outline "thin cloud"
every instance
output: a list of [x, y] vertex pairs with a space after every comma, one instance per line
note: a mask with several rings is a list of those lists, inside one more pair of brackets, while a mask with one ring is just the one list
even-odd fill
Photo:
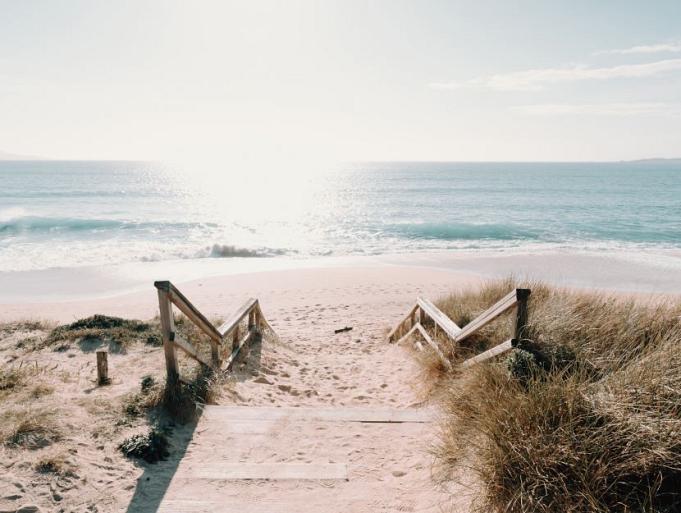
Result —
[[681, 104], [675, 103], [614, 103], [592, 104], [542, 104], [522, 105], [510, 107], [512, 111], [528, 115], [539, 116], [584, 115], [623, 116], [631, 116], [652, 115], [675, 116], [681, 115]]
[[566, 68], [551, 68], [537, 69], [480, 77], [465, 81], [435, 82], [430, 84], [431, 88], [444, 90], [475, 87], [506, 91], [532, 91], [541, 90], [546, 84], [555, 83], [595, 80], [606, 80], [618, 78], [637, 78], [648, 77], [672, 71], [681, 70], [681, 59], [669, 59], [650, 63], [621, 65], [616, 66], [595, 68], [582, 66], [577, 66]]
[[635, 54], [671, 53], [676, 53], [681, 52], [681, 43], [661, 43], [663, 44], [645, 45], [641, 45], [623, 49], [613, 49], [596, 52], [595, 55], [614, 54], [626, 55]]

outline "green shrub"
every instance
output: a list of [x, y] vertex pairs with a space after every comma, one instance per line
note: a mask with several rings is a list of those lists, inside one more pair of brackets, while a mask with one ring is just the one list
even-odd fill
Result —
[[507, 366], [511, 377], [514, 378], [522, 383], [526, 383], [541, 372], [541, 369], [534, 354], [528, 351], [521, 349], [514, 349], [507, 359]]
[[149, 463], [154, 463], [158, 461], [167, 459], [169, 455], [169, 442], [166, 434], [161, 431], [152, 428], [147, 434], [140, 434], [134, 435], [126, 439], [119, 445], [119, 449], [125, 456], [144, 460]]
[[156, 385], [156, 381], [154, 377], [151, 375], [145, 375], [142, 379], [140, 385], [142, 394], [148, 392]]

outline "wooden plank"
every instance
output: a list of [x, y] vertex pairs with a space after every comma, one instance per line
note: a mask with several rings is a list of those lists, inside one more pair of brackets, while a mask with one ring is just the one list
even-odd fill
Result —
[[173, 343], [179, 348], [183, 350], [187, 355], [201, 363], [209, 368], [213, 368], [213, 364], [203, 357], [193, 345], [178, 334], [175, 334]]
[[249, 298], [240, 308], [231, 315], [229, 319], [224, 322], [217, 330], [221, 337], [225, 337], [228, 333], [238, 325], [245, 315], [249, 313], [253, 307], [257, 305], [258, 300], [253, 298]]
[[417, 302], [418, 306], [453, 340], [461, 331], [461, 328], [442, 312], [431, 302], [424, 298], [418, 297]]
[[225, 368], [230, 369], [244, 344], [251, 338], [254, 332], [254, 329], [250, 329], [244, 337], [237, 343], [235, 347], [233, 347], [231, 355], [228, 358], [225, 363]]
[[217, 330], [204, 315], [199, 312], [188, 300], [177, 291], [173, 291], [170, 296], [170, 299], [177, 308], [183, 313], [198, 327], [208, 336], [217, 342], [220, 342], [222, 338]]
[[238, 347], [240, 339], [240, 331], [239, 326], [238, 324], [234, 326], [232, 336], [232, 351]]
[[242, 462], [236, 463], [225, 462], [217, 464], [206, 464], [184, 470], [178, 477], [189, 479], [227, 480], [348, 480], [347, 465], [340, 463], [311, 464], [299, 463], [246, 463]]
[[486, 310], [460, 330], [454, 341], [459, 342], [465, 339], [490, 322], [507, 311], [515, 305], [517, 301], [516, 296], [516, 291], [514, 290], [505, 296], [492, 306]]
[[410, 330], [397, 341], [396, 344], [400, 344], [402, 342], [407, 339], [417, 330], [417, 326], [421, 325], [417, 323], [412, 326]]
[[174, 335], [174, 322], [172, 312], [172, 306], [169, 299], [167, 291], [158, 287], [158, 294], [160, 317], [161, 331], [166, 364], [167, 376], [167, 384], [168, 388], [174, 388], [179, 386], [179, 370], [177, 362], [177, 358], [173, 341]]
[[259, 302], [258, 301], [257, 309], [259, 316], [260, 328], [263, 325], [273, 332], [275, 331], [265, 317], [263, 313]]
[[387, 337], [389, 342], [393, 342], [395, 337], [402, 326], [408, 319], [411, 319], [412, 314], [418, 307], [418, 305], [414, 305], [405, 318], [400, 321], [391, 331]]
[[420, 323], [417, 323], [417, 328], [424, 339], [434, 350], [448, 370], [452, 370], [452, 366], [450, 361], [446, 358], [440, 349], [436, 342], [434, 342], [425, 329]]
[[215, 369], [219, 369], [221, 361], [220, 354], [220, 344], [215, 341], [211, 338], [211, 357], [212, 367]]
[[509, 350], [514, 347], [514, 339], [510, 339], [488, 350], [462, 362], [461, 366], [464, 368], [467, 368], [471, 366], [485, 361]]
[[220, 342], [222, 337], [217, 330], [207, 318], [169, 281], [157, 281], [154, 284], [159, 291], [167, 292], [169, 300], [205, 333], [215, 341]]
[[433, 412], [428, 409], [397, 409], [375, 408], [350, 408], [340, 407], [336, 408], [256, 407], [226, 406], [210, 405], [205, 407], [203, 415], [207, 418], [216, 418], [239, 421], [277, 421], [281, 420], [298, 421], [358, 422], [363, 423], [424, 423], [431, 422], [433, 418]]
[[[275, 500], [263, 500], [259, 497], [257, 501], [249, 501], [242, 499], [235, 500], [230, 496], [229, 501], [217, 501], [190, 499], [168, 499], [164, 498], [157, 512], [155, 513], [290, 513], [304, 510], [310, 508], [310, 500], [293, 499]], [[319, 501], [319, 490], [316, 490], [316, 497]], [[322, 512], [325, 508], [321, 507], [316, 510]], [[327, 501], [332, 501], [333, 497], [329, 497]]]

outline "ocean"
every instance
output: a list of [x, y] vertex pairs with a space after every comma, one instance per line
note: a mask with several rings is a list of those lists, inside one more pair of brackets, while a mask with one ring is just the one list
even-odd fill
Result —
[[654, 250], [681, 250], [681, 161], [649, 161], [613, 163], [433, 163], [408, 162], [358, 163], [304, 173], [246, 173], [173, 166], [150, 162], [57, 161], [0, 161], [0, 271], [18, 271], [181, 259], [309, 257], [392, 254], [422, 252], [465, 252], [561, 251], [647, 253]]

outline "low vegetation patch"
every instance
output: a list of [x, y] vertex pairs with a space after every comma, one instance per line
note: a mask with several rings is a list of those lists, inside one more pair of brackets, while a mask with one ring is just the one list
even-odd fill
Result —
[[182, 423], [189, 422], [196, 419], [198, 413], [202, 405], [215, 403], [220, 393], [220, 389], [224, 383], [222, 376], [216, 374], [209, 369], [202, 366], [195, 367], [193, 378], [188, 382], [181, 382], [178, 387], [173, 389], [166, 387], [163, 393], [163, 405], [172, 418]]
[[[644, 304], [595, 294], [571, 293], [536, 284], [531, 285], [529, 325], [518, 348], [495, 361], [445, 375], [432, 358], [425, 360], [433, 377], [439, 378], [437, 387], [447, 414], [438, 448], [439, 476], [444, 481], [454, 478], [461, 469], [473, 469], [482, 489], [476, 503], [480, 511], [505, 512], [640, 512], [673, 513], [681, 510], [681, 303]], [[484, 287], [478, 292], [451, 296], [437, 305], [459, 325], [464, 325], [517, 285], [509, 280]], [[453, 358], [454, 362], [509, 338], [511, 316], [486, 326]]]
[[140, 391], [129, 395], [123, 400], [123, 410], [125, 415], [129, 417], [136, 417], [158, 406], [163, 402], [164, 396], [164, 390], [162, 385], [158, 383], [152, 375], [147, 375], [142, 378], [140, 385]]
[[54, 325], [49, 322], [40, 320], [23, 320], [9, 323], [0, 323], [0, 334], [8, 334], [18, 332], [26, 332], [43, 331], [48, 329]]
[[67, 452], [63, 450], [49, 450], [44, 454], [40, 455], [35, 461], [33, 465], [34, 470], [42, 474], [52, 474], [60, 476], [71, 476], [75, 475], [76, 467], [72, 460], [72, 457]]
[[[4, 368], [0, 368], [0, 398], [14, 394], [28, 387], [32, 384], [36, 382], [37, 377], [44, 372], [45, 368], [35, 364], [27, 364], [19, 363], [10, 365]], [[35, 398], [40, 395], [44, 395], [48, 386], [40, 383], [32, 389], [32, 394]]]
[[61, 435], [56, 419], [56, 411], [47, 407], [30, 406], [18, 406], [5, 408], [0, 414], [0, 438], [5, 446], [35, 449], [45, 447], [60, 439]]
[[20, 367], [10, 367], [8, 368], [0, 368], [0, 394], [10, 392], [11, 392], [26, 385], [26, 371]]
[[118, 348], [123, 348], [135, 341], [146, 341], [151, 338], [155, 339], [157, 328], [150, 323], [98, 314], [87, 318], [80, 319], [70, 324], [56, 327], [49, 335], [44, 345], [58, 347], [66, 342], [77, 341], [81, 342], [94, 341], [108, 342], [112, 343]]
[[147, 434], [142, 433], [134, 435], [124, 440], [119, 447], [120, 451], [126, 456], [141, 459], [149, 463], [154, 463], [161, 460], [165, 460], [169, 455], [169, 442], [166, 434], [162, 431], [155, 429], [151, 429]]

